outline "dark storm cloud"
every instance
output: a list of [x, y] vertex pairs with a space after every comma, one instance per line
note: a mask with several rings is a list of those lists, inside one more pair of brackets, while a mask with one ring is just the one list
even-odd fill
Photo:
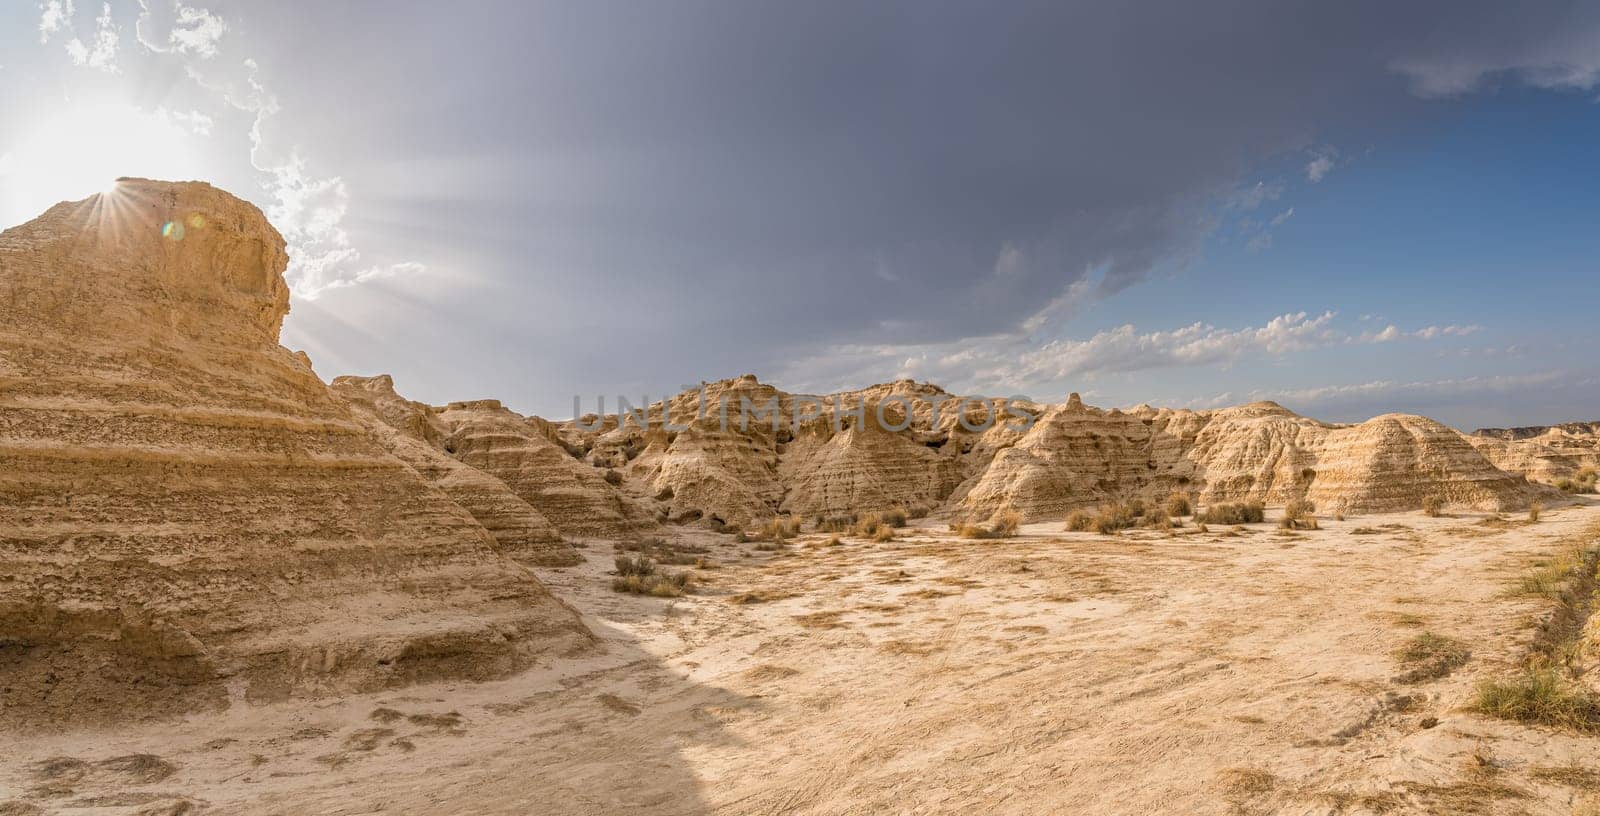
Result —
[[[1365, 139], [1427, 111], [1417, 93], [1452, 93], [1539, 63], [1545, 42], [1570, 36], [1570, 12], [1456, 3], [1262, 3], [465, 3], [449, 16], [382, 5], [382, 23], [356, 9], [324, 31], [404, 49], [342, 62], [324, 89], [330, 110], [381, 85], [400, 105], [381, 138], [394, 154], [500, 156], [496, 170], [458, 198], [444, 188], [430, 222], [399, 226], [443, 240], [475, 241], [497, 301], [437, 299], [437, 309], [504, 327], [508, 340], [546, 348], [582, 347], [582, 359], [542, 363], [537, 375], [594, 388], [759, 368], [834, 344], [931, 342], [1011, 330], [1094, 269], [1114, 291], [1193, 251], [1226, 195], [1274, 157], [1304, 163], [1329, 140]], [[1484, 49], [1510, 24], [1517, 47]], [[620, 333], [574, 334], [600, 326], [632, 327]], [[606, 358], [605, 383], [585, 379]]]

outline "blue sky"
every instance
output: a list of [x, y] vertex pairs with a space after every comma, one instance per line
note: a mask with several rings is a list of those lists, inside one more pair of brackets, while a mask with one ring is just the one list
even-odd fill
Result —
[[1078, 390], [1093, 404], [1217, 406], [1267, 397], [1326, 420], [1352, 421], [1391, 411], [1426, 413], [1462, 428], [1600, 418], [1600, 369], [1591, 350], [1600, 237], [1600, 10], [1575, 4], [1367, 3], [1084, 4], [466, 3], [444, 15], [435, 4], [48, 0], [8, 4], [0, 21], [0, 224], [21, 223], [55, 200], [87, 196], [118, 174], [207, 179], [261, 205], [290, 241], [295, 298], [283, 342], [310, 353], [321, 375], [393, 373], [403, 393], [432, 402], [494, 395], [523, 411], [566, 417], [574, 395], [658, 396], [691, 382], [752, 372], [791, 390], [826, 391], [911, 375], [958, 390], [1055, 400]]

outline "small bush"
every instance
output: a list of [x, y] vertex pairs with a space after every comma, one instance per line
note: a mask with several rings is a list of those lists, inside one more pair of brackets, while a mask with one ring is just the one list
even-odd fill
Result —
[[1197, 525], [1197, 531], [1203, 534], [1210, 532], [1208, 525], [1202, 522]]
[[1091, 513], [1081, 509], [1070, 511], [1066, 518], [1065, 525], [1065, 530], [1076, 532], [1087, 531], [1091, 529], [1093, 525], [1094, 517]]
[[1425, 515], [1436, 518], [1441, 516], [1443, 510], [1444, 502], [1442, 497], [1435, 495], [1431, 495], [1424, 498], [1422, 505], [1422, 509]]
[[791, 516], [781, 516], [770, 519], [758, 530], [755, 538], [762, 540], [782, 541], [799, 535], [802, 526], [799, 518]]
[[1112, 502], [1101, 505], [1090, 524], [1092, 530], [1100, 534], [1114, 534], [1136, 525], [1139, 516], [1143, 514], [1143, 505], [1130, 502], [1125, 504]]
[[909, 513], [904, 507], [898, 507], [885, 512], [882, 516], [883, 522], [889, 526], [897, 528], [906, 526], [909, 518]]
[[621, 473], [613, 469], [608, 469], [604, 474], [603, 479], [609, 484], [616, 486], [622, 484], [623, 478]]
[[879, 528], [887, 526], [880, 515], [876, 513], [869, 513], [859, 518], [855, 524], [853, 533], [859, 537], [869, 538], [877, 534]]
[[815, 526], [819, 532], [846, 533], [850, 531], [853, 522], [850, 518], [843, 516], [833, 516], [825, 517], [819, 516]]
[[654, 573], [656, 565], [651, 559], [642, 555], [637, 556], [617, 555], [614, 561], [615, 568], [617, 573], [624, 576], [646, 576]]
[[956, 532], [961, 539], [979, 540], [994, 538], [993, 532], [984, 526], [968, 523], [957, 525]]
[[886, 524], [879, 526], [871, 536], [872, 542], [882, 543], [894, 541], [894, 528]]
[[1537, 523], [1540, 519], [1543, 507], [1538, 503], [1534, 503], [1530, 505], [1528, 512], [1528, 521], [1531, 523]]
[[1174, 492], [1167, 498], [1165, 506], [1166, 514], [1171, 517], [1178, 517], [1189, 516], [1193, 514], [1193, 506], [1190, 498], [1186, 493]]
[[991, 520], [991, 531], [998, 537], [1011, 537], [1015, 535], [1022, 522], [1022, 516], [1016, 511], [1009, 510], [1000, 513]]
[[1210, 506], [1196, 516], [1196, 520], [1202, 522], [1229, 525], [1237, 525], [1249, 523], [1259, 523], [1265, 520], [1265, 506], [1259, 500], [1239, 503], [1222, 503]]
[[839, 535], [836, 534], [829, 537], [826, 542], [826, 546], [833, 547], [841, 546], [843, 543]]
[[640, 575], [636, 574], [620, 576], [612, 581], [612, 587], [614, 591], [658, 597], [677, 597], [682, 595], [688, 587], [691, 579], [688, 571], [674, 573], [660, 573]]
[[1280, 525], [1285, 530], [1318, 530], [1317, 520], [1312, 514], [1315, 508], [1311, 502], [1297, 499], [1291, 501], [1286, 505], [1283, 518]]
[[1600, 730], [1600, 699], [1595, 693], [1565, 677], [1556, 667], [1546, 665], [1525, 667], [1521, 675], [1507, 680], [1488, 681], [1479, 686], [1474, 706], [1478, 712], [1505, 719], [1589, 731]]

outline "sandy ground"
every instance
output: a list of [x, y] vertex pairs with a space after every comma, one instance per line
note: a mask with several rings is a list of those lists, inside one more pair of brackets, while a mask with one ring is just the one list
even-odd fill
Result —
[[[603, 653], [492, 683], [422, 686], [395, 693], [257, 708], [114, 732], [0, 738], [1, 813], [67, 813], [922, 814], [1504, 813], [1567, 814], [1600, 782], [1600, 739], [1488, 720], [1462, 710], [1479, 680], [1508, 671], [1525, 650], [1544, 602], [1510, 593], [1530, 563], [1597, 529], [1600, 503], [1549, 510], [1539, 524], [1484, 524], [1482, 516], [1366, 515], [1291, 536], [1261, 524], [1242, 532], [1127, 533], [1114, 538], [1033, 525], [1006, 541], [959, 541], [930, 524], [883, 545], [852, 539], [831, 548], [816, 534], [774, 553], [721, 536], [679, 532], [681, 541], [709, 546], [718, 564], [694, 595], [668, 601], [611, 592], [611, 544], [590, 541], [585, 565], [541, 574], [605, 641]], [[1406, 683], [1392, 652], [1423, 631], [1469, 643], [1471, 659], [1442, 679]]]

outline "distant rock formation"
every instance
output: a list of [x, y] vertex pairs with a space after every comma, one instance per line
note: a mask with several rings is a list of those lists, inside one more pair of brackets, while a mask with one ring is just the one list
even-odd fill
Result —
[[464, 508], [493, 535], [503, 552], [522, 563], [539, 566], [570, 566], [582, 560], [553, 524], [500, 480], [453, 458], [442, 448], [448, 432], [434, 408], [403, 398], [395, 390], [392, 377], [382, 375], [374, 377], [337, 377], [331, 388], [348, 402], [356, 418], [384, 444], [385, 448]]
[[284, 241], [256, 208], [206, 184], [129, 180], [110, 193], [54, 207], [34, 221], [0, 234], [0, 686], [0, 714], [14, 724], [141, 718], [303, 695], [383, 688], [439, 678], [487, 679], [520, 670], [542, 657], [586, 647], [593, 639], [571, 610], [553, 598], [527, 570], [506, 558], [475, 518], [390, 452], [277, 336], [288, 305]]
[[[1271, 401], [1211, 411], [1157, 409], [1143, 404], [1127, 411], [1088, 407], [1076, 393], [1060, 404], [1045, 407], [1031, 402], [962, 403], [939, 387], [905, 380], [821, 397], [790, 394], [747, 376], [715, 382], [648, 407], [646, 421], [605, 419], [559, 425], [561, 438], [597, 466], [618, 468], [624, 490], [676, 520], [707, 517], [742, 525], [774, 514], [837, 516], [901, 507], [975, 519], [1015, 510], [1031, 521], [1060, 517], [1071, 509], [1137, 497], [1157, 499], [1182, 491], [1203, 504], [1248, 500], [1279, 504], [1306, 498], [1327, 512], [1380, 512], [1417, 509], [1430, 497], [1461, 508], [1508, 511], [1554, 495], [1500, 469], [1460, 433], [1421, 416], [1387, 415], [1354, 425], [1335, 425], [1300, 416]], [[779, 406], [778, 423], [739, 425], [738, 401]], [[665, 410], [676, 424], [703, 413], [687, 430], [667, 432], [661, 422]], [[722, 425], [720, 404], [729, 401], [729, 424]], [[879, 406], [886, 409], [887, 428], [876, 419]], [[808, 415], [807, 401], [821, 401]]]
[[1550, 426], [1536, 426], [1506, 429], [1478, 429], [1467, 440], [1502, 470], [1523, 475], [1530, 479], [1548, 483], [1575, 477], [1586, 468], [1600, 470], [1600, 422], [1577, 422]]
[[606, 481], [602, 471], [575, 458], [549, 437], [539, 422], [531, 422], [492, 399], [450, 403], [438, 416], [450, 433], [441, 441], [445, 450], [459, 460], [494, 477], [535, 508], [564, 535], [612, 538], [631, 536], [655, 529], [658, 525], [653, 515]]

